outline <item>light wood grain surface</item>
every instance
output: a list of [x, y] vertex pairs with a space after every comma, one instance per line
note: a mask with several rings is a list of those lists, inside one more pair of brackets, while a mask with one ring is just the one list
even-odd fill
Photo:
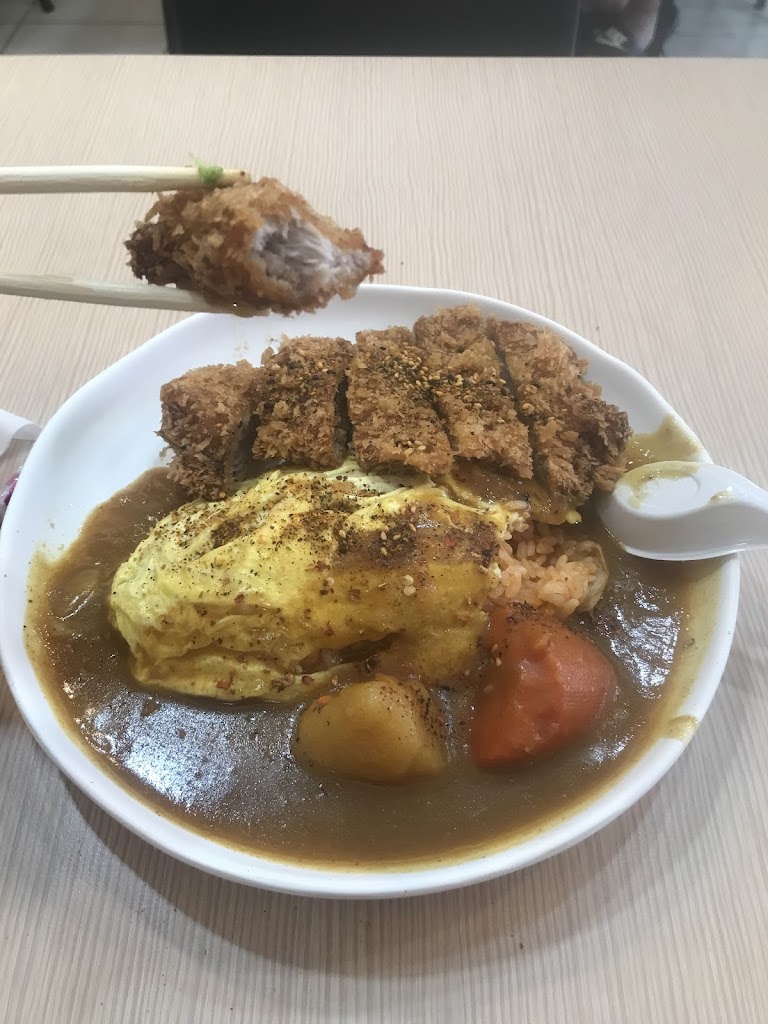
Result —
[[[715, 457], [768, 486], [767, 351], [768, 330], [768, 62], [642, 61], [568, 62], [205, 58], [74, 57], [0, 58], [0, 127], [3, 164], [184, 163], [190, 156], [279, 176], [343, 222], [358, 223], [387, 254], [388, 281], [469, 289], [510, 300], [554, 317], [632, 363], [688, 418]], [[739, 629], [723, 684], [690, 749], [660, 785], [621, 819], [577, 848], [520, 874], [460, 892], [398, 902], [317, 902], [264, 893], [207, 877], [160, 854], [113, 822], [62, 778], [37, 747], [0, 679], [0, 1020], [11, 1022], [429, 1022], [675, 1022], [761, 1024], [768, 1019], [768, 976], [765, 965], [768, 918], [768, 649], [765, 632], [768, 557], [746, 557]], [[176, 319], [179, 315], [0, 298], [0, 406], [42, 422], [86, 379]], [[0, 269], [127, 279], [120, 241], [147, 203], [140, 195], [4, 197], [0, 203]], [[17, 446], [0, 465], [10, 471], [24, 454]]]

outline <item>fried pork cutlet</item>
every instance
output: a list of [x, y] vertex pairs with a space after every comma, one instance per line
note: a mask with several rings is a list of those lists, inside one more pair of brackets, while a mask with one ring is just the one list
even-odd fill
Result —
[[585, 381], [582, 376], [586, 363], [552, 332], [526, 323], [504, 321], [488, 318], [488, 329], [502, 356], [516, 393], [517, 406], [523, 420], [529, 425], [535, 464], [546, 486], [554, 493], [567, 496], [577, 503], [585, 501], [595, 487], [610, 491], [623, 471], [622, 456], [631, 431], [626, 414], [603, 400], [599, 386]]
[[284, 341], [277, 352], [268, 349], [262, 361], [262, 376], [258, 379], [254, 410], [258, 424], [253, 449], [256, 459], [279, 458], [315, 468], [337, 467], [342, 462], [346, 445], [346, 426], [343, 411], [343, 390], [346, 384], [346, 371], [351, 359], [351, 343], [343, 339], [304, 337]]
[[432, 400], [442, 419], [456, 455], [463, 458], [484, 461], [509, 470], [522, 479], [529, 479], [533, 476], [532, 456], [527, 427], [519, 419], [510, 393], [501, 373], [494, 344], [486, 334], [484, 317], [475, 306], [464, 306], [444, 310], [435, 315], [419, 319], [414, 326], [414, 335], [428, 371]]
[[159, 434], [173, 450], [174, 457], [168, 473], [193, 496], [214, 500], [232, 493], [244, 476], [251, 461], [250, 450], [252, 439], [252, 399], [261, 371], [242, 359], [236, 364], [221, 364], [192, 370], [161, 386], [162, 419]]
[[358, 333], [349, 370], [347, 400], [352, 429], [352, 442], [358, 462], [367, 470], [405, 467], [436, 476], [449, 473], [453, 462], [449, 439], [428, 397], [428, 385], [423, 364], [415, 347], [412, 332], [405, 328], [392, 328], [382, 331], [364, 331]]
[[366, 277], [383, 272], [382, 252], [368, 247], [360, 230], [343, 230], [334, 221], [315, 212], [302, 196], [290, 191], [273, 178], [210, 189], [190, 189], [161, 195], [126, 242], [134, 275], [156, 285], [173, 285], [201, 293], [213, 303], [243, 307], [241, 311], [290, 313], [320, 309], [335, 295], [349, 299]]

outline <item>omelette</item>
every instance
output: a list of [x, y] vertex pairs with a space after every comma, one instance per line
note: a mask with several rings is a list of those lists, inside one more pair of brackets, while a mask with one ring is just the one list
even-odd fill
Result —
[[500, 504], [466, 504], [427, 476], [405, 480], [366, 473], [350, 458], [334, 471], [276, 470], [249, 482], [224, 501], [187, 503], [157, 523], [115, 574], [110, 599], [111, 620], [130, 646], [133, 673], [140, 683], [189, 695], [235, 701], [254, 698], [297, 703], [336, 682], [361, 680], [380, 668], [431, 685], [459, 681], [474, 662], [488, 620], [481, 607], [499, 578], [495, 558], [511, 516]]

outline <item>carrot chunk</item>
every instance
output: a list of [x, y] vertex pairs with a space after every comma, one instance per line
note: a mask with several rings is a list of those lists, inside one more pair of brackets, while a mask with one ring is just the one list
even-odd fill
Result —
[[491, 657], [480, 683], [470, 740], [471, 755], [479, 767], [490, 768], [519, 764], [563, 748], [594, 727], [616, 694], [617, 679], [613, 666], [591, 641], [566, 627], [555, 618], [539, 613], [519, 617], [500, 610], [492, 616], [488, 640]]

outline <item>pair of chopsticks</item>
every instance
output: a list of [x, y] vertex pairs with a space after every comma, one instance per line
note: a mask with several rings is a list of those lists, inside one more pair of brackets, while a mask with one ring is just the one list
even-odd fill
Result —
[[[251, 179], [244, 171], [199, 165], [190, 167], [101, 166], [22, 167], [0, 168], [0, 194], [80, 193], [87, 192], [159, 192], [190, 188], [227, 186]], [[124, 284], [90, 280], [67, 276], [0, 274], [0, 294], [52, 299], [98, 304], [194, 312], [236, 312], [233, 308], [212, 305], [198, 294], [173, 287], [136, 283]]]

